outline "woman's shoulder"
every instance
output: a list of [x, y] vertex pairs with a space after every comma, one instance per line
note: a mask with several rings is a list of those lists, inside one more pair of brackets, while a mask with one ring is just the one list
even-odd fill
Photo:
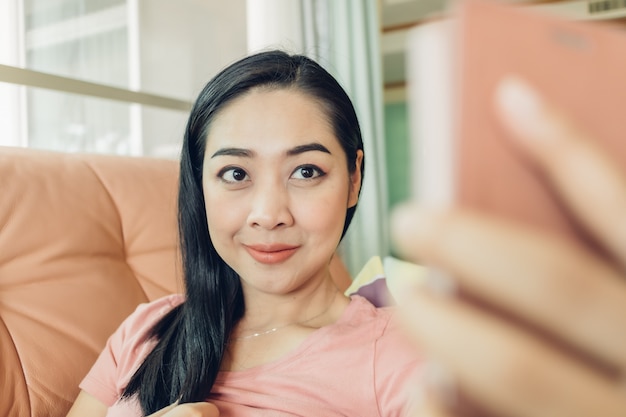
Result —
[[376, 306], [366, 298], [360, 295], [352, 295], [348, 306], [341, 321], [352, 326], [370, 326], [374, 323], [377, 323], [381, 328], [385, 328], [395, 314], [395, 307], [378, 307]]
[[143, 359], [154, 346], [154, 340], [150, 336], [155, 325], [169, 312], [184, 301], [184, 297], [179, 294], [172, 294], [138, 305], [134, 311], [121, 323], [117, 329], [108, 339], [104, 348], [89, 372], [80, 384], [80, 388], [92, 395], [108, 406], [112, 406], [121, 394], [128, 381]]
[[395, 306], [377, 307], [361, 296], [353, 296], [342, 323], [338, 323], [338, 331], [345, 334], [353, 333], [349, 336], [365, 347], [368, 341], [373, 343], [378, 356], [385, 356], [389, 354], [392, 358], [401, 352], [409, 357], [415, 358], [415, 350], [408, 342], [406, 334]]
[[136, 319], [156, 317], [161, 317], [167, 314], [171, 310], [184, 302], [184, 295], [176, 293], [174, 294], [169, 294], [153, 300], [138, 305], [133, 313], [129, 317], [129, 319]]
[[379, 415], [403, 415], [397, 410], [402, 410], [407, 400], [403, 390], [417, 378], [422, 360], [420, 356], [408, 342], [395, 307], [376, 307], [363, 296], [353, 295], [343, 317], [338, 321], [327, 339], [328, 344], [319, 347], [323, 355], [319, 356], [329, 364], [321, 369], [342, 369], [341, 375], [333, 375], [333, 380], [340, 381], [339, 390], [349, 386], [355, 380], [359, 380], [362, 387], [370, 387], [372, 391], [365, 389], [375, 401], [374, 407], [378, 407]]
[[376, 344], [380, 339], [391, 340], [399, 339], [403, 337], [403, 333], [398, 324], [395, 307], [377, 307], [365, 298], [358, 295], [353, 295], [341, 318], [332, 326], [328, 330], [329, 336], [333, 343], [338, 343], [342, 341], [349, 345], [355, 345], [365, 348], [373, 343]]
[[131, 367], [139, 350], [148, 350], [152, 347], [145, 346], [151, 337], [152, 330], [157, 323], [174, 308], [184, 302], [184, 296], [180, 294], [171, 294], [151, 301], [139, 304], [134, 311], [125, 319], [114, 333], [110, 337], [106, 346], [125, 359]]
[[124, 321], [118, 330], [126, 333], [130, 335], [140, 336], [150, 331], [157, 322], [173, 309], [184, 302], [184, 296], [181, 294], [170, 294], [151, 301], [139, 304], [134, 311]]

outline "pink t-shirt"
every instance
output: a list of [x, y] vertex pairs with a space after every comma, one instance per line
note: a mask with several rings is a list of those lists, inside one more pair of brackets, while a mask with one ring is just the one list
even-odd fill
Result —
[[[273, 416], [404, 416], [419, 368], [420, 360], [413, 349], [407, 343], [392, 319], [393, 310], [386, 308], [376, 308], [361, 296], [354, 296], [338, 322], [314, 331], [293, 351], [276, 361], [242, 371], [219, 373], [209, 400], [220, 409], [220, 417]], [[139, 404], [135, 400], [117, 401], [126, 384], [143, 359], [154, 346], [154, 342], [146, 342], [145, 335], [154, 324], [172, 308], [185, 300], [182, 295], [171, 295], [138, 307], [109, 339], [105, 348], [88, 374], [80, 385], [81, 389], [94, 396], [109, 407], [107, 417], [142, 417]]]

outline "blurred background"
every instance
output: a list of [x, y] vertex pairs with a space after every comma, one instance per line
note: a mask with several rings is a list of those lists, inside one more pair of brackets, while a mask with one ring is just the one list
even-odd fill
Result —
[[[411, 197], [411, 143], [409, 131], [407, 92], [407, 39], [422, 23], [436, 20], [446, 13], [446, 1], [438, 0], [0, 0], [0, 145], [29, 147], [66, 152], [89, 152], [177, 159], [188, 109], [203, 85], [224, 66], [254, 51], [275, 47], [307, 55], [317, 60], [336, 77], [352, 97], [361, 121], [366, 150], [367, 170], [362, 197], [355, 223], [342, 247], [350, 270], [357, 271], [370, 256], [390, 254], [386, 219], [390, 206]], [[524, 2], [581, 18], [590, 15], [587, 0]], [[594, 0], [603, 14], [625, 7], [623, 0]]]

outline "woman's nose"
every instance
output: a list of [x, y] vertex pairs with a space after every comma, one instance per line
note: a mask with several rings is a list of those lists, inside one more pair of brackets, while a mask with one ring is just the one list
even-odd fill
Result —
[[249, 225], [253, 227], [259, 227], [270, 230], [282, 226], [289, 226], [293, 224], [293, 218], [289, 206], [290, 200], [288, 192], [284, 185], [274, 184], [267, 184], [264, 186], [257, 184], [250, 207], [250, 212], [248, 218]]

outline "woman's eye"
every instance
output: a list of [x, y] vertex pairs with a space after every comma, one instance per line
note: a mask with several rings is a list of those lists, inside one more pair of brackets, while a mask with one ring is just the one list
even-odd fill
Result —
[[319, 168], [315, 166], [311, 165], [305, 165], [297, 168], [292, 175], [293, 178], [300, 179], [313, 179], [325, 175], [325, 173]]
[[247, 175], [246, 171], [240, 168], [229, 168], [220, 172], [218, 176], [224, 181], [231, 183], [241, 182], [247, 179], [248, 175]]

